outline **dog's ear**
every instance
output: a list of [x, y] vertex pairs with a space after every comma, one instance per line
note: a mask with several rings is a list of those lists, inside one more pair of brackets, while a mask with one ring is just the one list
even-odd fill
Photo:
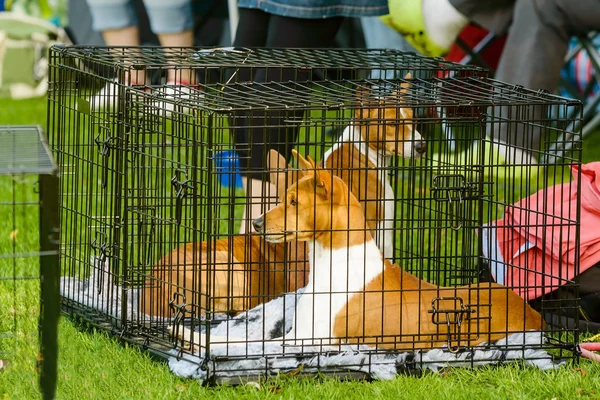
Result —
[[307, 161], [311, 164], [313, 169], [316, 169], [321, 167], [318, 167], [316, 162], [314, 161], [310, 155], [307, 155], [306, 160], [307, 158]]
[[317, 166], [315, 170], [314, 177], [315, 186], [316, 190], [316, 193], [325, 199], [328, 199], [331, 193], [331, 189], [332, 179], [331, 175], [326, 171], [321, 168], [322, 167]]
[[305, 170], [313, 170], [315, 169], [315, 165], [314, 160], [313, 162], [309, 155], [308, 160], [303, 157], [303, 156], [299, 154], [297, 150], [293, 149], [292, 154], [296, 159], [298, 163], [298, 167], [302, 168]]
[[363, 86], [357, 86], [356, 93], [356, 99], [358, 104], [362, 105], [355, 108], [354, 117], [357, 119], [362, 119], [369, 118], [370, 110], [369, 104], [371, 103], [371, 99], [372, 93], [369, 87]]
[[408, 79], [409, 81], [412, 77], [411, 73], [409, 72], [405, 75], [404, 80], [406, 81], [402, 81], [400, 85], [400, 93], [406, 94], [407, 93], [410, 86], [410, 82], [407, 82]]
[[[398, 101], [398, 100], [402, 102], [404, 100], [399, 96], [407, 94], [410, 87], [410, 82], [402, 81], [401, 80], [400, 87], [398, 90], [394, 90], [389, 96], [392, 100], [393, 101]], [[404, 79], [409, 81], [412, 77], [412, 76], [410, 72], [405, 75]], [[400, 97], [400, 99], [396, 98]]]
[[414, 113], [412, 108], [407, 107], [404, 107], [400, 108], [400, 113], [403, 119], [408, 120], [409, 120], [413, 119]]
[[[298, 171], [292, 169], [290, 165], [286, 163], [285, 158], [280, 153], [273, 149], [271, 149], [267, 156], [267, 163], [269, 170], [269, 179], [272, 184], [276, 185], [278, 197], [281, 201], [285, 197], [287, 189], [293, 185], [298, 180]], [[287, 171], [283, 170], [287, 167]]]
[[371, 97], [371, 90], [369, 87], [360, 85], [362, 86], [357, 86], [356, 91], [356, 98], [359, 103], [364, 103], [369, 102], [369, 98]]
[[292, 150], [292, 153], [297, 160], [299, 165], [305, 169], [304, 175], [312, 174], [314, 181], [316, 193], [326, 199], [329, 198], [330, 191], [330, 180], [331, 178], [328, 173], [315, 163], [309, 154], [305, 159], [296, 150]]

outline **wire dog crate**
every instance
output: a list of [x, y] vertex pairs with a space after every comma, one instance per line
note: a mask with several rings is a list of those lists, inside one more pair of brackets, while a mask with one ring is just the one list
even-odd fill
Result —
[[[579, 178], [581, 157], [578, 141], [555, 155], [555, 164], [544, 163], [549, 144], [566, 132], [567, 116], [580, 115], [580, 103], [491, 80], [483, 70], [394, 51], [350, 50], [148, 49], [57, 47], [53, 48], [49, 88], [49, 130], [61, 173], [63, 310], [182, 364], [190, 374], [209, 381], [270, 374], [304, 367], [305, 372], [346, 373], [350, 371], [382, 378], [406, 369], [491, 363], [520, 359], [544, 367], [574, 354], [578, 328], [555, 322], [545, 328], [540, 315], [526, 304], [562, 287], [577, 287]], [[539, 313], [551, 315], [577, 310], [576, 296], [536, 302]], [[574, 245], [568, 255], [556, 257], [546, 240], [567, 237]], [[289, 243], [250, 231], [276, 229], [271, 216], [280, 212], [281, 234]], [[191, 79], [189, 84], [166, 84], [161, 80], [170, 68]], [[366, 278], [389, 276], [388, 283], [373, 290]], [[561, 194], [575, 200], [571, 208], [549, 202]], [[508, 260], [523, 236], [533, 244]], [[313, 205], [292, 216], [292, 209], [305, 200]], [[327, 232], [330, 243], [305, 245]], [[365, 271], [352, 273], [347, 270], [358, 262]], [[321, 163], [318, 173], [304, 155]], [[317, 208], [331, 212], [316, 215], [316, 200], [325, 201]], [[334, 310], [339, 326], [333, 330]], [[302, 155], [294, 162], [293, 149]]]
[[[47, 144], [45, 135], [38, 126], [0, 126], [0, 183], [2, 190], [0, 201], [0, 217], [3, 222], [0, 227], [0, 325], [0, 373], [12, 375], [10, 369], [23, 367], [17, 348], [26, 348], [32, 339], [31, 333], [36, 331], [28, 323], [32, 308], [36, 309], [38, 305], [33, 299], [40, 299], [38, 324], [39, 338], [39, 352], [37, 357], [37, 368], [40, 374], [40, 389], [44, 399], [53, 399], [56, 385], [57, 365], [57, 331], [60, 308], [59, 291], [59, 245], [58, 170]], [[27, 362], [36, 362], [33, 358]]]

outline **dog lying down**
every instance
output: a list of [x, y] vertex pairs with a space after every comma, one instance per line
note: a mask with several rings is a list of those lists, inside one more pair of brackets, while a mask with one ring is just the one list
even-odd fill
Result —
[[[232, 315], [248, 310], [288, 292], [292, 292], [301, 287], [305, 286], [308, 266], [305, 243], [267, 243], [262, 236], [252, 233], [234, 235], [211, 241], [187, 243], [176, 248], [162, 257], [151, 269], [146, 277], [144, 289], [139, 297], [139, 309], [146, 315], [158, 318], [172, 318], [175, 314], [170, 304], [176, 294], [181, 297], [179, 301], [188, 301], [199, 298], [199, 309], [204, 310], [210, 307], [213, 312]], [[272, 182], [281, 181], [278, 185], [279, 195], [285, 194], [286, 183], [282, 180], [294, 178], [296, 174], [279, 172], [278, 158], [273, 158], [270, 174]], [[211, 291], [211, 300], [209, 305], [207, 296], [197, 295], [209, 291], [208, 284]]]
[[[342, 180], [315, 166], [312, 161], [294, 153], [303, 169], [301, 178], [287, 190], [284, 201], [253, 222], [255, 228], [269, 244], [296, 240], [309, 242], [310, 260], [308, 283], [304, 289], [261, 305], [211, 329], [210, 334], [180, 325], [171, 328], [172, 333], [201, 358], [208, 345], [212, 361], [220, 354], [225, 356], [242, 355], [231, 368], [237, 370], [260, 359], [274, 368], [288, 368], [300, 362], [322, 366], [321, 357], [327, 357], [331, 364], [348, 366], [365, 365], [371, 372], [374, 356], [380, 353], [382, 365], [396, 365], [395, 356], [415, 353], [414, 349], [419, 348], [420, 364], [424, 353], [443, 363], [457, 359], [474, 366], [476, 360], [483, 362], [526, 358], [542, 369], [553, 365], [550, 356], [539, 348], [543, 342], [543, 319], [515, 293], [500, 285], [485, 283], [455, 288], [439, 287], [420, 280], [384, 259], [368, 230], [360, 205]], [[92, 275], [94, 281], [79, 285], [67, 276], [61, 284], [62, 295], [77, 300], [89, 296], [91, 305], [112, 303], [97, 297], [122, 292], [110, 280]], [[454, 310], [463, 308], [461, 324], [435, 323], [430, 312], [436, 300], [438, 309]], [[470, 346], [476, 350], [457, 353], [442, 351], [449, 344], [453, 346]], [[138, 301], [130, 301], [127, 315], [141, 315]], [[366, 352], [365, 364], [356, 364], [355, 351]], [[334, 351], [332, 358], [324, 354], [310, 356], [310, 351]], [[131, 289], [129, 299], [140, 298]], [[280, 354], [295, 354], [290, 360]], [[374, 349], [386, 351], [370, 355]], [[81, 291], [92, 292], [83, 295], [77, 291], [76, 287]]]
[[[280, 204], [253, 222], [255, 230], [270, 243], [282, 243], [295, 240], [308, 242], [310, 263], [308, 283], [297, 302], [290, 334], [277, 339], [281, 345], [328, 345], [351, 344], [366, 345], [381, 349], [413, 349], [415, 338], [420, 348], [441, 348], [456, 339], [469, 346], [498, 341], [513, 333], [544, 329], [543, 318], [514, 292], [498, 284], [483, 283], [455, 288], [440, 287], [419, 279], [385, 260], [366, 227], [361, 206], [341, 179], [320, 168], [294, 151], [294, 155], [303, 169], [302, 177], [288, 189]], [[205, 347], [246, 343], [247, 337], [222, 337], [211, 331], [210, 342], [206, 335], [182, 327], [175, 330], [181, 339]], [[441, 319], [432, 318], [433, 305], [442, 310], [452, 310]], [[461, 318], [461, 324], [446, 324], [444, 318]]]
[[552, 357], [539, 346], [545, 341], [542, 331], [534, 331], [513, 334], [494, 343], [483, 343], [473, 347], [471, 351], [451, 352], [444, 348], [427, 350], [389, 351], [373, 351], [372, 346], [360, 345], [314, 346], [282, 346], [281, 337], [283, 333], [290, 334], [297, 301], [302, 294], [303, 288], [296, 292], [287, 294], [221, 323], [211, 327], [211, 339], [231, 337], [248, 338], [245, 342], [212, 345], [210, 349], [210, 363], [204, 364], [205, 348], [189, 349], [189, 342], [173, 349], [167, 365], [176, 376], [196, 379], [205, 382], [213, 378], [224, 379], [265, 374], [287, 373], [301, 368], [304, 373], [356, 371], [375, 379], [386, 380], [395, 378], [398, 374], [408, 370], [429, 370], [436, 371], [447, 366], [469, 368], [506, 362], [525, 360], [525, 364], [544, 370], [556, 368], [563, 363], [553, 361]]
[[[226, 338], [244, 338], [244, 343], [234, 342], [212, 346], [210, 352], [212, 370], [204, 369], [205, 348], [199, 349], [194, 345], [194, 354], [179, 351], [190, 347], [189, 342], [174, 348], [168, 360], [171, 371], [178, 376], [199, 379], [204, 382], [215, 377], [223, 378], [293, 371], [302, 366], [303, 372], [332, 371], [358, 371], [376, 379], [392, 379], [405, 369], [429, 369], [434, 371], [449, 365], [467, 368], [510, 361], [525, 360], [526, 364], [542, 369], [556, 368], [561, 363], [555, 363], [550, 355], [539, 347], [545, 341], [542, 332], [534, 331], [513, 334], [494, 343], [483, 343], [474, 347], [471, 351], [450, 352], [443, 349], [373, 352], [373, 348], [367, 345], [307, 346], [302, 347], [282, 346], [281, 336], [291, 333], [297, 300], [303, 295], [303, 288], [255, 307], [233, 318], [220, 315], [225, 321], [211, 326], [211, 341]], [[155, 321], [164, 326], [162, 319], [145, 315], [139, 309], [140, 289], [129, 288], [126, 309], [122, 310], [121, 294], [123, 289], [112, 282], [108, 262], [93, 259], [93, 273], [88, 279], [80, 280], [73, 277], [61, 277], [60, 295], [120, 320], [123, 311], [131, 321]], [[197, 334], [205, 333], [201, 328], [196, 326]]]

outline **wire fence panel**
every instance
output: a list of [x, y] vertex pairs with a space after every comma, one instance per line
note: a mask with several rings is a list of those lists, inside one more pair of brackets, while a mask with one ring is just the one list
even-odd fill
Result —
[[26, 347], [31, 339], [28, 335], [35, 329], [27, 324], [31, 311], [29, 299], [33, 296], [39, 297], [38, 335], [39, 355], [28, 362], [37, 364], [41, 394], [44, 399], [53, 399], [55, 395], [57, 374], [57, 354], [58, 348], [57, 333], [60, 308], [59, 279], [59, 240], [60, 230], [58, 200], [58, 168], [49, 150], [45, 134], [39, 126], [0, 126], [0, 214], [0, 285], [0, 369], [16, 367], [17, 347]]

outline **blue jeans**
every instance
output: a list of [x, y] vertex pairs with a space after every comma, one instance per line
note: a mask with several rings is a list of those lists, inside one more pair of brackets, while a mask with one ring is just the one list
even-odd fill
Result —
[[[364, 17], [360, 19], [364, 35], [366, 47], [374, 49], [395, 49], [410, 52], [417, 52], [404, 38], [400, 33], [384, 24], [378, 17]], [[396, 77], [393, 70], [386, 70], [384, 73], [383, 70], [374, 70], [371, 75], [371, 79], [386, 79], [403, 78], [400, 76]]]
[[259, 9], [270, 14], [288, 17], [310, 19], [315, 19], [337, 17], [351, 17], [378, 16], [388, 14], [388, 0], [239, 0], [237, 5], [241, 8], [250, 8]]
[[[152, 31], [156, 34], [163, 34], [178, 33], [192, 29], [194, 25], [191, 0], [144, 0], [144, 2]], [[133, 5], [131, 0], [86, 0], [88, 4], [93, 21], [93, 28], [97, 31], [120, 29], [138, 24], [138, 19]]]

